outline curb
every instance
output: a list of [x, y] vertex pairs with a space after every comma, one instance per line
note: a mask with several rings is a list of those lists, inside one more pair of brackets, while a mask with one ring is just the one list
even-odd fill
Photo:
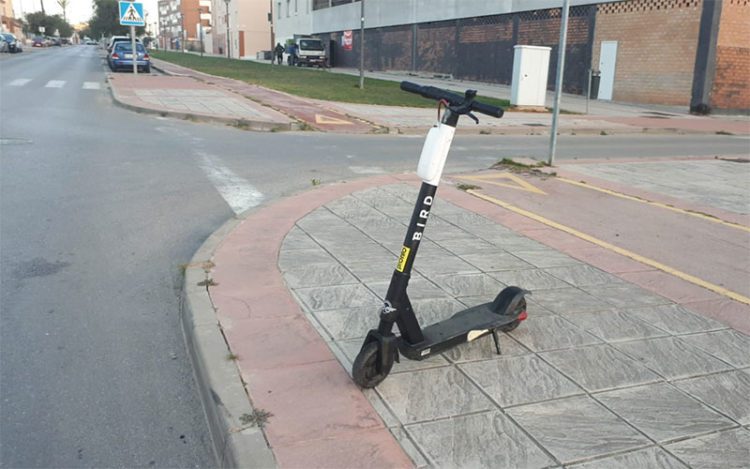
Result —
[[228, 234], [243, 221], [233, 217], [211, 234], [196, 252], [185, 270], [180, 321], [205, 415], [218, 467], [267, 468], [277, 467], [273, 453], [269, 447], [263, 429], [242, 423], [242, 415], [253, 415], [254, 411], [235, 362], [229, 358], [230, 352], [205, 283], [209, 279], [210, 261], [214, 252]]
[[263, 121], [258, 121], [217, 116], [212, 116], [174, 111], [153, 109], [128, 103], [118, 96], [110, 82], [110, 78], [108, 75], [107, 80], [113, 102], [118, 106], [128, 110], [140, 113], [156, 115], [163, 117], [172, 117], [177, 119], [195, 122], [214, 123], [219, 123], [247, 130], [271, 132], [298, 130], [295, 123], [282, 124]]

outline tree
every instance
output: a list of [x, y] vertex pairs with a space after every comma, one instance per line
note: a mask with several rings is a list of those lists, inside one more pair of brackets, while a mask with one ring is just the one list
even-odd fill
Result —
[[[119, 8], [117, 0], [93, 0], [94, 12], [89, 22], [89, 28], [91, 37], [96, 37], [114, 35], [125, 35], [129, 33], [129, 27], [120, 25], [119, 22]], [[136, 27], [136, 34], [141, 35], [144, 31], [144, 27]]]
[[39, 34], [39, 28], [43, 26], [45, 30], [44, 35], [52, 36], [57, 31], [61, 37], [70, 37], [73, 33], [73, 28], [59, 15], [47, 15], [43, 12], [39, 11], [25, 15], [24, 32], [30, 35], [35, 35]]
[[63, 19], [67, 21], [66, 11], [67, 7], [69, 4], [69, 0], [57, 0], [57, 4], [62, 8], [63, 12]]

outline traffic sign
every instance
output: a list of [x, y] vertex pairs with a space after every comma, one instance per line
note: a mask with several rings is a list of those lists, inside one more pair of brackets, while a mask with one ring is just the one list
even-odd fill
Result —
[[126, 26], [145, 26], [143, 7], [142, 3], [123, 1], [119, 1], [120, 24]]

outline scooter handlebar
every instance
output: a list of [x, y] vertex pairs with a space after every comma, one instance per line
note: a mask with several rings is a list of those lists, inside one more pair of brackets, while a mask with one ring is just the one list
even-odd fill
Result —
[[[423, 86], [412, 82], [404, 81], [400, 83], [401, 90], [420, 95], [426, 98], [436, 100], [445, 100], [452, 106], [459, 106], [465, 103], [466, 97], [456, 93], [431, 86]], [[502, 108], [484, 103], [474, 101], [471, 105], [471, 110], [493, 117], [499, 118], [503, 116], [504, 112]]]

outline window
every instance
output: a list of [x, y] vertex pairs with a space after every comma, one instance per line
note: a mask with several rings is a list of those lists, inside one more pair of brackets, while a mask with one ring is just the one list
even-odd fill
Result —
[[295, 1], [295, 5], [294, 10], [296, 15], [298, 12], [298, 0], [293, 0]]
[[291, 0], [286, 0], [286, 17], [289, 17], [290, 15], [290, 4]]
[[277, 19], [281, 19], [281, 10], [282, 6], [281, 2], [278, 2], [277, 5]]

